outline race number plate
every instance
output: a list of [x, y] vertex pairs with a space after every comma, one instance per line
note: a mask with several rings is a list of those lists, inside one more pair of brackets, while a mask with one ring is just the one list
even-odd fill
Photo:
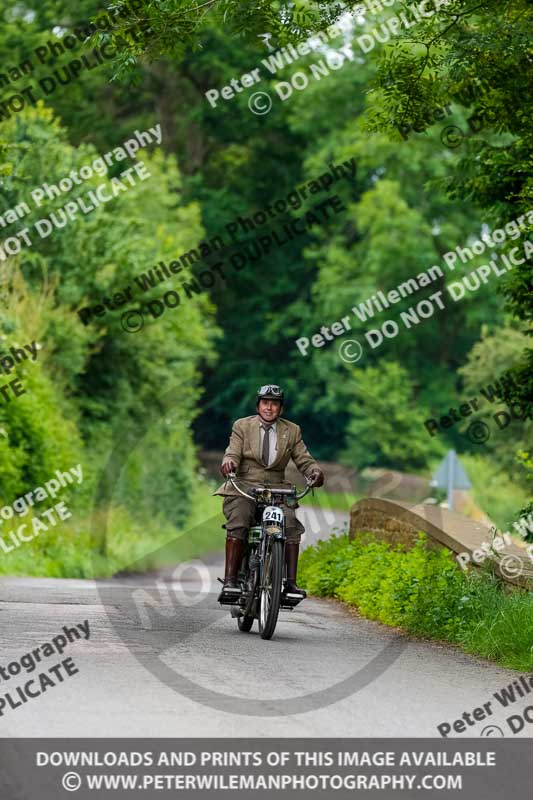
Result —
[[279, 507], [270, 506], [265, 509], [263, 515], [263, 522], [273, 523], [282, 526], [284, 518], [282, 510]]

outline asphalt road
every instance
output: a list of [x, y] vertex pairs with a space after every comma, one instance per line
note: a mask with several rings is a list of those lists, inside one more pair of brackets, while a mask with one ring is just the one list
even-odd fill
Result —
[[[282, 612], [274, 640], [262, 642], [255, 627], [249, 635], [238, 631], [236, 621], [216, 603], [222, 564], [220, 555], [188, 568], [180, 567], [171, 575], [158, 575], [99, 582], [43, 579], [4, 579], [0, 581], [0, 666], [4, 667], [61, 633], [63, 627], [89, 622], [90, 638], [69, 643], [61, 656], [46, 657], [34, 672], [0, 681], [0, 698], [61, 659], [71, 657], [79, 672], [16, 708], [4, 707], [0, 722], [0, 736], [189, 736], [287, 736], [412, 737], [438, 736], [436, 727], [492, 700], [493, 715], [469, 728], [462, 736], [479, 736], [490, 723], [511, 736], [504, 719], [528, 706], [527, 697], [505, 710], [491, 696], [518, 676], [468, 656], [448, 646], [411, 640], [384, 626], [364, 619], [334, 601], [307, 599], [295, 612]], [[335, 514], [334, 526], [348, 517]], [[532, 735], [527, 723], [521, 735]], [[316, 538], [311, 529], [307, 541]]]

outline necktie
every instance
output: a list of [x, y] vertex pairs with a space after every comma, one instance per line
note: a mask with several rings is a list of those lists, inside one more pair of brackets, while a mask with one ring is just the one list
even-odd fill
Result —
[[270, 425], [262, 425], [264, 432], [262, 452], [262, 458], [263, 462], [267, 467], [269, 464], [269, 433], [272, 426]]

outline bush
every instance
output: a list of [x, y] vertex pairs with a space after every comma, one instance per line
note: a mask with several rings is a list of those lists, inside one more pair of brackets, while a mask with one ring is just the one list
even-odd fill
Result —
[[416, 635], [453, 642], [468, 652], [489, 658], [504, 666], [521, 670], [530, 670], [533, 666], [531, 643], [533, 639], [533, 602], [531, 593], [509, 589], [487, 570], [468, 573], [461, 572], [450, 552], [443, 548], [427, 550], [425, 534], [420, 534], [414, 547], [406, 551], [400, 546], [393, 547], [382, 541], [372, 540], [364, 544], [358, 539], [350, 541], [347, 535], [333, 537], [305, 550], [301, 557], [300, 580], [312, 595], [335, 597], [357, 607], [361, 614], [389, 625], [400, 627]]
[[[85, 219], [75, 220], [48, 237], [34, 237], [33, 244], [3, 263], [0, 278], [0, 351], [35, 341], [38, 347], [38, 359], [20, 363], [2, 382], [19, 377], [26, 392], [20, 397], [0, 401], [0, 508], [52, 478], [56, 469], [66, 470], [79, 463], [83, 466], [83, 484], [69, 492], [68, 503], [73, 519], [2, 558], [0, 573], [76, 577], [106, 575], [181, 534], [193, 509], [196, 478], [196, 460], [192, 429], [200, 398], [202, 369], [216, 360], [211, 345], [218, 334], [214, 308], [206, 292], [181, 305], [178, 313], [168, 313], [133, 336], [123, 330], [119, 312], [83, 325], [76, 311], [135, 284], [134, 278], [153, 265], [190, 249], [204, 236], [198, 204], [184, 201], [176, 159], [155, 149], [141, 155], [152, 177], [116, 197], [110, 204], [97, 206]], [[5, 208], [12, 208], [42, 182], [57, 183], [71, 169], [78, 169], [98, 156], [94, 145], [72, 146], [67, 133], [49, 110], [38, 105], [2, 125], [6, 144], [7, 173], [2, 186]], [[91, 537], [93, 509], [98, 520], [111, 506], [113, 518], [125, 526], [113, 539], [104, 554], [103, 533]], [[71, 198], [78, 197], [103, 182], [96, 174], [85, 185], [73, 187]], [[23, 224], [31, 227], [45, 211], [28, 202], [31, 209]], [[164, 288], [156, 287], [142, 295], [144, 301], [158, 297]], [[61, 197], [46, 206], [46, 213], [65, 202]], [[113, 165], [106, 182], [123, 167]], [[180, 277], [192, 278], [189, 267]]]
[[474, 501], [502, 531], [508, 530], [516, 518], [517, 510], [522, 508], [531, 496], [531, 491], [528, 492], [516, 477], [511, 477], [492, 455], [483, 456], [462, 454], [460, 458], [472, 483], [472, 491], [471, 495]]
[[[0, 575], [34, 576], [87, 579], [107, 578], [121, 572], [146, 572], [200, 557], [223, 547], [224, 535], [222, 528], [221, 498], [211, 496], [214, 487], [198, 479], [193, 490], [193, 509], [180, 527], [176, 526], [162, 515], [144, 521], [127, 507], [117, 504], [111, 505], [106, 513], [100, 508], [95, 518], [91, 511], [85, 514], [78, 512], [27, 542], [23, 542], [16, 548], [3, 527], [1, 535], [12, 549], [7, 553], [3, 552], [0, 561]], [[94, 537], [95, 527], [101, 530], [105, 517], [106, 523], [106, 549], [97, 549]], [[60, 494], [71, 511], [70, 497], [75, 495], [73, 491]], [[33, 514], [32, 510], [23, 518], [30, 532]], [[7, 529], [15, 529], [18, 525], [8, 524]], [[43, 508], [50, 504], [43, 502]]]

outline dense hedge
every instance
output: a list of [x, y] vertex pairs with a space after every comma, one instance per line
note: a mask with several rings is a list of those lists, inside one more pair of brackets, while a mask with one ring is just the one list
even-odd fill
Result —
[[301, 583], [311, 594], [337, 598], [357, 607], [362, 615], [425, 637], [453, 642], [468, 652], [486, 657], [504, 666], [520, 670], [530, 670], [533, 666], [533, 598], [530, 592], [511, 591], [487, 571], [463, 573], [446, 549], [428, 550], [425, 546], [425, 534], [420, 534], [415, 546], [407, 551], [373, 539], [364, 544], [357, 540], [350, 541], [347, 535], [333, 537], [305, 550], [301, 557], [300, 572]]
[[[198, 477], [192, 427], [201, 395], [201, 370], [214, 362], [213, 341], [217, 334], [213, 306], [205, 293], [182, 304], [178, 312], [147, 321], [144, 328], [133, 335], [123, 328], [119, 310], [83, 324], [77, 311], [86, 306], [92, 307], [135, 283], [134, 277], [158, 262], [183, 252], [204, 236], [198, 205], [183, 201], [180, 174], [175, 158], [152, 147], [141, 154], [151, 179], [133, 186], [110, 202], [42, 238], [33, 233], [32, 244], [0, 264], [0, 356], [34, 342], [37, 358], [16, 364], [9, 374], [1, 367], [1, 385], [18, 378], [25, 392], [19, 398], [9, 394], [0, 401], [0, 509], [54, 477], [55, 471], [83, 465], [83, 483], [66, 493], [72, 520], [8, 553], [11, 532], [18, 527], [3, 517], [0, 533], [7, 545], [1, 552], [0, 574], [91, 577], [94, 570], [107, 575], [113, 567], [121, 568], [180, 534], [192, 513]], [[66, 204], [64, 195], [39, 208], [31, 200], [31, 191], [44, 183], [57, 184], [70, 172], [95, 161], [99, 153], [92, 144], [72, 145], [68, 131], [49, 110], [38, 106], [3, 122], [0, 149], [2, 201], [7, 210], [23, 199], [30, 209], [23, 223], [32, 230], [37, 220]], [[72, 189], [69, 201], [109, 180], [124, 167], [114, 164], [106, 177], [96, 175]], [[103, 557], [103, 518], [109, 509], [111, 519], [124, 527], [108, 534], [107, 564], [92, 564]], [[143, 302], [159, 297], [166, 288], [155, 287], [142, 295]], [[117, 454], [114, 471], [108, 469], [110, 455]], [[110, 489], [109, 498], [96, 488], [102, 485]], [[94, 543], [89, 531], [98, 528]], [[38, 505], [36, 515], [48, 507]], [[121, 469], [116, 485], [113, 476]], [[192, 277], [188, 268], [182, 276]]]

